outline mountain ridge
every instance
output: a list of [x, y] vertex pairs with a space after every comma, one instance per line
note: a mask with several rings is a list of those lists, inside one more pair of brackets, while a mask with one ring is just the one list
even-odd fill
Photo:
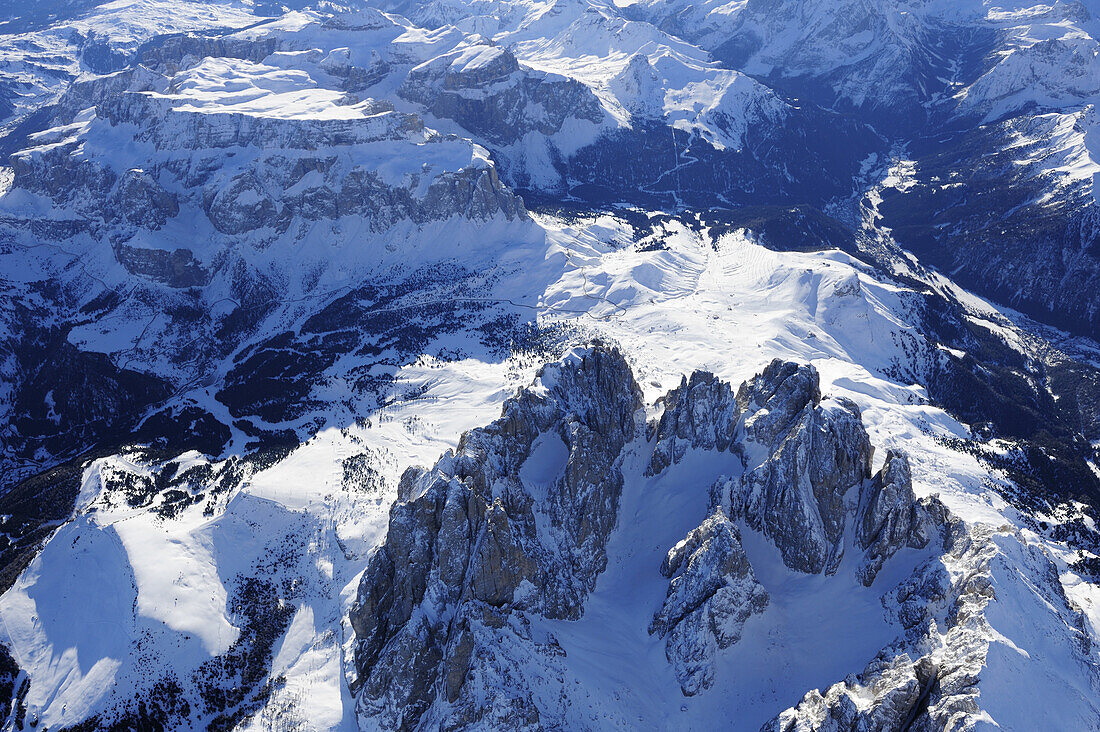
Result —
[[780, 730], [1097, 728], [1100, 541], [1100, 369], [1096, 182], [1096, 3], [875, 2], [612, 3], [571, 0], [250, 3], [233, 0], [124, 0], [110, 3], [53, 3], [0, 24], [0, 535], [0, 706], [4, 729], [460, 729], [735, 728]]

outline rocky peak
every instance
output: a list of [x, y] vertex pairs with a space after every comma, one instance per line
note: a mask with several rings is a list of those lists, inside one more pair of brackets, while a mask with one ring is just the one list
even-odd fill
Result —
[[714, 660], [718, 650], [727, 648], [740, 640], [742, 628], [749, 617], [764, 610], [769, 600], [768, 594], [756, 579], [740, 541], [739, 531], [721, 510], [715, 510], [704, 522], [670, 550], [661, 568], [661, 573], [670, 579], [667, 595], [662, 607], [655, 615], [649, 631], [666, 638], [666, 657], [673, 666], [684, 695], [691, 696], [711, 686], [714, 680]]
[[647, 474], [655, 474], [681, 459], [689, 448], [736, 452], [740, 457], [745, 473], [717, 490], [716, 501], [776, 542], [790, 568], [813, 573], [835, 570], [841, 556], [846, 512], [844, 498], [849, 489], [870, 477], [872, 450], [857, 405], [845, 399], [821, 400], [819, 376], [813, 367], [775, 360], [761, 373], [741, 386], [734, 397], [732, 387], [710, 375], [698, 371], [664, 398], [665, 410], [653, 431], [657, 441]]
[[631, 115], [642, 117], [652, 114], [652, 110], [662, 108], [664, 99], [664, 92], [659, 75], [645, 54], [637, 53], [631, 57], [626, 67], [609, 81], [609, 87]]
[[680, 385], [657, 402], [664, 410], [657, 424], [651, 431], [651, 439], [655, 439], [654, 451], [646, 475], [655, 475], [682, 459], [688, 449], [729, 450], [733, 442], [740, 414], [739, 406], [731, 385], [706, 372], [697, 371], [682, 379]]
[[[388, 728], [411, 728], [431, 703], [440, 661], [447, 654], [461, 653], [463, 666], [472, 663], [469, 644], [481, 642], [472, 635], [459, 635], [449, 619], [512, 609], [539, 613], [547, 617], [579, 618], [585, 597], [606, 564], [606, 543], [616, 519], [623, 478], [618, 465], [619, 453], [636, 432], [635, 415], [642, 405], [640, 389], [620, 352], [597, 345], [541, 370], [533, 385], [505, 403], [500, 420], [464, 435], [455, 452], [446, 454], [431, 471], [412, 470], [402, 478], [402, 492], [409, 497], [392, 507], [387, 541], [375, 552], [362, 579], [350, 619], [356, 634], [355, 654], [361, 709], [381, 717]], [[456, 677], [448, 671], [446, 691], [450, 703], [460, 703], [466, 669]], [[448, 655], [443, 667], [454, 668]]]
[[881, 469], [867, 485], [860, 498], [860, 508], [857, 520], [857, 539], [866, 554], [859, 570], [860, 581], [869, 586], [886, 560], [902, 547], [923, 548], [928, 545], [936, 528], [944, 523], [942, 506], [936, 501], [918, 501], [913, 493], [910, 467], [907, 455], [899, 450], [890, 450]]
[[[844, 399], [831, 399], [819, 404], [800, 398], [817, 394], [815, 380], [787, 382], [793, 388], [781, 388], [754, 414], [746, 419], [746, 432], [770, 441], [753, 446], [750, 439], [745, 450], [745, 455], [764, 454], [768, 455], [754, 467], [750, 465], [739, 481], [731, 487], [730, 504], [734, 513], [743, 516], [750, 526], [768, 536], [778, 547], [788, 567], [808, 573], [833, 573], [841, 560], [846, 519], [845, 494], [869, 477], [873, 451], [856, 404]], [[794, 411], [800, 401], [803, 407]]]
[[745, 413], [744, 430], [747, 438], [763, 446], [775, 447], [791, 423], [807, 406], [816, 406], [821, 400], [820, 379], [815, 367], [775, 359], [758, 375], [741, 385], [737, 393], [737, 403], [741, 412]]
[[[695, 372], [659, 401], [665, 409], [650, 434], [655, 446], [646, 474], [655, 475], [681, 460], [689, 449], [730, 451], [740, 456], [744, 471], [740, 478], [723, 480], [712, 490], [714, 504], [724, 507], [775, 542], [789, 568], [810, 573], [835, 572], [844, 551], [844, 534], [852, 500], [859, 500], [862, 522], [858, 528], [860, 547], [869, 553], [860, 578], [869, 585], [883, 562], [901, 546], [925, 547], [932, 530], [926, 511], [913, 495], [907, 459], [902, 453], [891, 451], [881, 472], [870, 481], [873, 453], [858, 406], [844, 398], [821, 398], [819, 374], [812, 366], [774, 360], [759, 374], [742, 385], [735, 394], [730, 385], [705, 372]], [[848, 499], [854, 487], [856, 499]]]
[[[608, 562], [607, 545], [617, 521], [624, 480], [622, 454], [640, 435], [641, 393], [621, 353], [597, 344], [541, 368], [533, 384], [505, 403], [499, 420], [468, 433], [430, 470], [410, 469], [402, 478], [385, 543], [375, 552], [362, 578], [350, 619], [355, 632], [354, 663], [360, 712], [388, 729], [426, 728], [438, 723], [495, 728], [541, 724], [538, 710], [527, 702], [533, 692], [514, 664], [529, 663], [533, 654], [552, 666], [561, 651], [533, 639], [528, 617], [576, 621]], [[667, 591], [647, 630], [664, 641], [665, 653], [684, 695], [693, 696], [713, 686], [718, 653], [738, 642], [749, 618], [766, 610], [770, 595], [757, 579], [740, 539], [738, 521], [763, 534], [778, 548], [787, 567], [806, 573], [834, 573], [840, 564], [847, 525], [856, 525], [856, 542], [866, 553], [857, 575], [868, 585], [886, 560], [903, 547], [927, 547], [938, 524], [913, 496], [906, 456], [892, 450], [883, 469], [871, 479], [872, 449], [857, 406], [846, 399], [821, 398], [817, 373], [810, 367], [776, 361], [737, 391], [710, 373], [695, 372], [661, 400], [665, 412], [647, 431], [655, 449], [644, 474], [655, 476], [693, 450], [727, 452], [745, 473], [719, 481], [708, 517], [669, 550], [657, 572], [669, 579]]]

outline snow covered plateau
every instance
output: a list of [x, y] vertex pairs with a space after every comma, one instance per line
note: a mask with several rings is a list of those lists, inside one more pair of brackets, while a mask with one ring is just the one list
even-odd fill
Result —
[[1100, 3], [1092, 0], [215, 0], [7, 0], [0, 8], [0, 721], [5, 730], [896, 730], [1100, 730]]

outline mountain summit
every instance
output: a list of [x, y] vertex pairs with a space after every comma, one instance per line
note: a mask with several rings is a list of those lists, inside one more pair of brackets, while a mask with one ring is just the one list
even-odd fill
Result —
[[0, 725], [5, 730], [922, 730], [1100, 730], [1100, 8], [1095, 2], [588, 0], [47, 0], [0, 9]]

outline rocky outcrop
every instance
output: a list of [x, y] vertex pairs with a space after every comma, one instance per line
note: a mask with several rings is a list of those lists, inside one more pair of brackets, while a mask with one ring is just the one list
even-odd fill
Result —
[[495, 167], [468, 168], [456, 173], [440, 175], [432, 181], [425, 196], [411, 216], [414, 220], [436, 220], [445, 219], [457, 213], [476, 220], [484, 220], [500, 215], [509, 220], [529, 218], [522, 199], [507, 189], [500, 180]]
[[[990, 464], [936, 459], [956, 447], [1020, 463], [1025, 449], [921, 434], [922, 393], [964, 423], [995, 422], [997, 437], [1013, 437], [991, 413], [967, 417], [954, 393], [1040, 433], [1084, 402], [1047, 404], [1043, 333], [1017, 341], [997, 323], [986, 353], [942, 338], [982, 340], [980, 318], [915, 261], [900, 282], [842, 257], [756, 256], [754, 247], [819, 249], [837, 242], [889, 274], [895, 240], [923, 261], [1043, 317], [1059, 312], [1081, 331], [1098, 322], [1095, 115], [1097, 61], [1093, 23], [1081, 2], [998, 13], [1025, 28], [1026, 38], [964, 19], [993, 3], [739, 3], [661, 0], [671, 36], [637, 21], [647, 4], [376, 1], [390, 11], [345, 12], [334, 4], [206, 3], [175, 18], [163, 0], [134, 5], [58, 0], [59, 15], [23, 38], [7, 27], [3, 148], [15, 155], [15, 183], [0, 169], [7, 278], [0, 394], [8, 466], [52, 486], [51, 464], [87, 447], [110, 451], [118, 438], [176, 452], [200, 432], [226, 433], [201, 451], [284, 450], [313, 431], [327, 431], [305, 449], [363, 491], [277, 490], [293, 469], [229, 488], [196, 535], [211, 557], [199, 580], [228, 585], [252, 534], [280, 537], [275, 522], [217, 520], [229, 498], [265, 495], [314, 517], [304, 571], [285, 572], [273, 618], [194, 606], [273, 648], [295, 616], [277, 660], [245, 643], [242, 684], [220, 669], [212, 700], [179, 692], [205, 725], [210, 706], [228, 700], [224, 727], [295, 723], [324, 725], [328, 708], [347, 725], [349, 694], [333, 681], [334, 617], [348, 611], [337, 588], [370, 562], [348, 640], [363, 727], [574, 729], [660, 725], [707, 728], [735, 679], [720, 676], [737, 656], [753, 666], [789, 659], [795, 632], [755, 657], [788, 608], [879, 620], [879, 598], [892, 624], [874, 625], [857, 648], [842, 622], [806, 628], [812, 650], [849, 647], [798, 710], [797, 726], [924, 729], [988, 714], [1010, 729], [991, 702], [1021, 688], [982, 670], [983, 600], [1000, 595], [989, 622], [1039, 616], [1003, 590], [1012, 575], [978, 569], [989, 546], [941, 557], [938, 505], [916, 499], [933, 484], [952, 492], [952, 505], [972, 506], [1016, 479], [981, 481]], [[755, 278], [806, 307], [816, 332], [796, 352], [834, 355], [877, 376], [858, 387], [914, 451], [912, 477], [900, 452], [873, 460], [854, 404], [821, 396], [813, 370], [779, 361], [741, 391], [706, 373], [691, 374], [667, 400], [647, 442], [638, 439], [636, 394], [606, 388], [583, 366], [552, 367], [500, 424], [472, 434], [433, 470], [408, 473], [386, 545], [375, 556], [377, 512], [388, 513], [390, 475], [347, 456], [379, 438], [404, 455], [434, 439], [432, 403], [461, 384], [469, 358], [493, 361], [474, 374], [480, 390], [589, 327], [627, 337], [650, 370], [664, 371], [651, 342], [676, 321], [677, 280], [664, 265], [705, 259], [711, 274], [737, 258], [744, 228], [754, 244], [726, 303], [737, 312], [741, 286]], [[38, 690], [26, 701], [41, 728], [81, 723], [81, 709], [106, 709], [147, 672], [190, 673], [192, 634], [172, 635], [195, 617], [135, 573], [132, 582], [164, 608], [171, 626], [86, 644], [77, 604], [49, 589], [67, 576], [29, 570], [39, 590], [8, 604], [5, 620], [33, 620], [9, 638]], [[1025, 582], [1046, 589], [1095, 568], [1088, 517], [1031, 512], [1009, 494], [966, 515], [1029, 526], [1028, 543], [1072, 541], [1056, 567], [1008, 563]], [[565, 297], [572, 277], [574, 307], [607, 295], [646, 315], [602, 324], [549, 302], [537, 319], [518, 305], [530, 264]], [[1005, 96], [1039, 103], [1028, 114], [908, 133], [899, 118], [982, 99], [1006, 111]], [[1099, 496], [1087, 464], [1052, 453], [1018, 493], [1029, 504], [1062, 485], [1076, 497]], [[141, 511], [187, 505], [191, 491], [159, 482], [124, 518], [88, 515], [86, 535], [137, 536]], [[53, 531], [72, 511], [48, 507], [27, 531], [2, 530], [20, 549], [4, 567], [9, 584], [38, 544], [80, 550]], [[1044, 654], [1043, 639], [1069, 629], [1070, 616], [1004, 636], [1012, 663]], [[715, 21], [711, 55], [690, 46], [694, 4]], [[997, 369], [1019, 371], [1045, 401], [1003, 385], [980, 393]], [[525, 212], [498, 172], [540, 208], [536, 226], [503, 226]], [[617, 684], [607, 660], [644, 664], [642, 684]], [[1071, 654], [1048, 653], [1021, 685], [1057, 674]], [[738, 360], [774, 346], [767, 317]], [[52, 661], [78, 636], [81, 656], [71, 675]], [[803, 696], [792, 673], [784, 694], [756, 723]], [[449, 16], [431, 31], [398, 16], [422, 11]], [[1065, 685], [1094, 708], [1096, 687], [1067, 675]], [[686, 341], [676, 360], [703, 361], [710, 344]], [[924, 20], [946, 9], [964, 26], [942, 32]], [[121, 614], [154, 618], [146, 601], [132, 614], [124, 572]], [[730, 328], [701, 283], [716, 335]], [[897, 632], [908, 636], [840, 685]], [[1036, 694], [1038, 717], [1070, 697]], [[73, 460], [63, 482], [80, 490], [81, 460]], [[706, 510], [704, 492], [720, 472], [728, 475]], [[1082, 428], [1067, 422], [1052, 439], [1068, 444]], [[582, 711], [562, 720], [551, 707], [556, 698]], [[380, 395], [413, 402], [370, 412]], [[162, 32], [214, 25], [205, 35]], [[1043, 81], [1064, 79], [1071, 99]], [[923, 558], [934, 560], [890, 591]], [[108, 717], [82, 726], [126, 726]]]
[[[401, 479], [386, 541], [370, 559], [352, 610], [354, 682], [360, 714], [386, 729], [542, 727], [553, 723], [533, 700], [532, 675], [560, 679], [566, 668], [555, 640], [532, 633], [529, 617], [577, 620], [608, 561], [607, 544], [617, 520], [624, 451], [639, 434], [642, 400], [628, 365], [618, 352], [598, 345], [543, 368], [532, 386], [505, 403], [500, 420], [467, 433], [431, 470], [410, 469]], [[685, 696], [697, 695], [714, 685], [717, 654], [738, 642], [748, 619], [766, 610], [770, 595], [757, 579], [740, 539], [738, 520], [772, 540], [789, 568], [808, 573], [834, 573], [846, 542], [845, 525], [855, 525], [854, 544], [866, 552], [857, 574], [868, 585], [882, 565], [902, 547], [927, 547], [945, 518], [914, 498], [906, 456], [892, 450], [881, 472], [870, 478], [872, 450], [857, 407], [847, 400], [821, 399], [818, 375], [812, 367], [776, 361], [737, 391], [711, 374], [697, 371], [661, 400], [665, 412], [647, 431], [655, 450], [644, 472], [651, 477], [685, 458], [689, 450], [725, 452], [744, 474], [715, 484], [709, 517], [669, 550], [658, 571], [669, 580], [665, 597], [649, 625], [650, 634], [664, 640], [665, 655]], [[877, 683], [892, 700], [882, 708], [903, 707], [925, 690], [924, 668], [885, 663]], [[840, 691], [808, 701], [847, 714]], [[924, 621], [928, 600], [905, 606], [914, 625]], [[945, 590], [929, 590], [928, 597], [945, 597]]]
[[171, 71], [187, 64], [188, 61], [210, 57], [243, 59], [258, 63], [275, 51], [278, 45], [277, 38], [265, 38], [253, 40], [238, 37], [219, 35], [205, 35], [190, 33], [180, 33], [157, 38], [140, 49], [136, 54], [144, 66], [166, 71]]
[[[618, 352], [598, 346], [575, 354], [561, 364], [543, 367], [534, 385], [506, 403], [499, 421], [464, 435], [454, 453], [445, 455], [431, 471], [413, 470], [404, 475], [398, 492], [407, 498], [392, 507], [386, 543], [374, 554], [362, 579], [350, 619], [356, 637], [354, 654], [360, 710], [392, 729], [414, 728], [442, 686], [448, 702], [464, 708], [467, 716], [480, 719], [497, 705], [496, 695], [463, 697], [463, 679], [492, 671], [501, 660], [485, 647], [488, 637], [471, 629], [489, 616], [499, 629], [511, 611], [534, 612], [550, 618], [579, 618], [584, 601], [606, 563], [606, 542], [615, 523], [623, 478], [616, 460], [635, 432], [635, 414], [641, 406], [641, 394], [623, 357]], [[559, 465], [541, 455], [542, 440], [558, 441], [564, 446]], [[541, 463], [542, 481], [523, 474], [529, 458]]]
[[[942, 520], [943, 548], [881, 598], [888, 615], [906, 629], [904, 635], [877, 654], [861, 673], [852, 675], [822, 691], [812, 690], [798, 703], [763, 726], [762, 732], [841, 732], [972, 729], [992, 718], [983, 703], [982, 675], [1027, 672], [1025, 668], [1005, 662], [993, 648], [1003, 643], [1011, 657], [1031, 658], [1002, 633], [1015, 632], [1014, 623], [1028, 627], [1029, 631], [1050, 621], [1065, 634], [1048, 633], [1029, 650], [1034, 653], [1048, 641], [1065, 653], [1068, 666], [1080, 662], [1095, 685], [1095, 662], [1082, 655], [1076, 660], [1068, 660], [1088, 648], [1082, 613], [1067, 596], [1052, 556], [1044, 549], [1029, 543], [1011, 526], [966, 525], [949, 515], [936, 500], [928, 510], [938, 507], [937, 524]], [[895, 455], [893, 469], [881, 472], [874, 482], [900, 477], [905, 462]], [[1096, 717], [1080, 720], [1081, 727], [1090, 727]], [[1063, 720], [1052, 726], [1078, 726]], [[1001, 718], [1001, 726], [1015, 726]], [[889, 488], [878, 495], [889, 495]]]
[[152, 230], [159, 229], [171, 218], [179, 214], [179, 207], [174, 196], [167, 192], [152, 175], [140, 169], [130, 169], [119, 179], [115, 195], [115, 203], [120, 219], [135, 226]]
[[738, 408], [746, 414], [744, 432], [747, 438], [761, 446], [770, 447], [778, 446], [782, 438], [797, 417], [810, 405], [816, 406], [821, 400], [820, 381], [818, 373], [813, 367], [775, 359], [757, 376], [741, 385], [737, 393]]
[[731, 385], [706, 372], [697, 371], [682, 379], [680, 386], [658, 401], [658, 406], [663, 406], [664, 410], [657, 424], [651, 431], [650, 439], [655, 439], [654, 451], [646, 475], [655, 475], [681, 460], [689, 449], [728, 451], [732, 445], [740, 413], [740, 409]]
[[734, 399], [731, 387], [708, 373], [697, 372], [661, 400], [666, 408], [652, 433], [656, 445], [646, 473], [653, 476], [682, 459], [689, 449], [730, 451], [740, 456], [744, 470], [740, 478], [720, 480], [713, 489], [713, 501], [774, 541], [788, 567], [807, 573], [834, 573], [842, 558], [851, 500], [859, 505], [858, 545], [867, 552], [860, 570], [861, 581], [869, 585], [884, 562], [901, 547], [925, 548], [936, 528], [934, 505], [918, 502], [913, 493], [907, 458], [901, 452], [891, 451], [881, 472], [870, 481], [873, 451], [857, 405], [846, 399], [822, 399], [819, 376], [813, 367], [775, 360], [760, 374], [741, 386]]
[[[317, 221], [357, 215], [374, 231], [384, 231], [405, 220], [419, 224], [459, 217], [480, 221], [497, 218], [513, 221], [529, 219], [522, 200], [502, 183], [495, 167], [473, 143], [425, 129], [418, 116], [395, 112], [390, 104], [367, 100], [355, 103], [362, 116], [343, 119], [301, 118], [194, 112], [174, 96], [167, 78], [144, 68], [73, 87], [66, 103], [90, 105], [70, 114], [63, 104], [57, 111], [68, 123], [79, 112], [78, 122], [53, 129], [34, 138], [38, 146], [13, 155], [14, 186], [46, 197], [85, 219], [110, 225], [105, 233], [115, 241], [126, 241], [137, 229], [158, 230], [183, 209], [202, 210], [217, 233], [234, 238], [254, 232], [267, 239], [287, 232], [295, 220]], [[427, 162], [396, 173], [378, 164], [370, 146], [383, 145], [390, 156], [394, 144], [408, 147], [407, 157], [423, 157]], [[136, 148], [157, 151], [142, 167], [116, 172], [110, 146], [132, 142]], [[255, 153], [245, 161], [225, 148], [251, 149]]]
[[813, 367], [774, 361], [760, 374], [738, 390], [738, 403], [744, 407], [743, 440], [737, 447], [745, 463], [745, 474], [731, 485], [730, 504], [733, 515], [743, 516], [749, 525], [769, 537], [778, 547], [788, 568], [810, 573], [833, 573], [841, 560], [846, 517], [845, 498], [848, 491], [870, 477], [873, 451], [856, 404], [844, 399], [821, 400], [818, 374]]
[[102, 205], [110, 201], [110, 193], [118, 179], [117, 173], [101, 161], [77, 154], [81, 144], [71, 138], [55, 144], [49, 144], [16, 153], [9, 158], [14, 174], [13, 186], [47, 197], [59, 206], [65, 206], [78, 215], [103, 216]]
[[434, 59], [411, 70], [399, 90], [402, 97], [422, 104], [436, 117], [454, 120], [479, 139], [501, 145], [512, 145], [532, 132], [549, 137], [559, 132], [569, 120], [580, 120], [597, 126], [605, 119], [605, 113], [594, 93], [585, 85], [573, 79], [521, 66], [512, 52], [492, 45], [471, 45]]
[[740, 542], [738, 531], [720, 509], [716, 511], [669, 552], [660, 570], [670, 581], [666, 599], [650, 626], [650, 632], [667, 638], [666, 657], [673, 666], [683, 694], [689, 697], [712, 686], [714, 678], [714, 659], [718, 650], [727, 648], [740, 640], [742, 628], [749, 617], [764, 610], [769, 600], [766, 590], [758, 583]]
[[360, 710], [382, 716], [383, 725], [395, 729], [411, 728], [432, 703], [434, 691], [447, 652], [447, 686], [452, 697], [457, 697], [464, 672], [454, 670], [467, 665], [469, 652], [462, 648], [473, 641], [460, 635], [452, 639], [446, 618], [471, 606], [491, 608], [510, 605], [522, 580], [537, 579], [535, 561], [521, 551], [502, 503], [470, 490], [460, 478], [434, 481], [417, 499], [396, 505], [391, 513], [387, 543], [375, 553], [364, 575], [350, 619], [356, 634], [355, 660], [361, 680]]
[[283, 228], [289, 224], [289, 217], [284, 215], [275, 202], [265, 191], [260, 183], [251, 172], [244, 172], [231, 179], [225, 186], [213, 193], [206, 208], [207, 216], [216, 229], [225, 234], [236, 235], [264, 227]]
[[114, 248], [116, 258], [128, 272], [166, 284], [171, 287], [180, 288], [196, 287], [204, 285], [209, 281], [209, 272], [196, 260], [190, 250], [181, 248], [171, 251], [130, 246], [125, 244], [117, 244]]
[[921, 549], [927, 546], [938, 529], [944, 522], [944, 509], [938, 501], [918, 502], [913, 492], [908, 456], [901, 452], [890, 449], [883, 467], [874, 477], [861, 497], [861, 505], [858, 517], [857, 540], [866, 553], [857, 575], [869, 587], [886, 560], [903, 547]]
[[831, 687], [823, 694], [817, 690], [810, 691], [795, 708], [785, 711], [775, 720], [762, 728], [762, 732], [901, 732], [906, 729], [935, 729], [924, 726], [908, 727], [917, 714], [919, 703], [924, 700], [936, 678], [937, 667], [929, 657], [923, 657], [914, 662], [908, 655], [903, 654], [888, 660], [875, 660], [864, 672], [866, 682], [840, 683]]
[[[845, 494], [870, 476], [870, 466], [873, 450], [862, 424], [858, 408], [849, 400], [835, 399], [823, 404], [806, 403], [793, 425], [770, 446], [770, 455], [761, 463], [745, 473], [730, 500], [734, 514], [744, 516], [749, 525], [768, 536], [778, 547], [787, 566], [808, 573], [833, 573], [841, 561], [846, 515]], [[792, 405], [780, 403], [777, 415]]]
[[650, 438], [656, 440], [653, 457], [647, 469], [647, 475], [654, 475], [681, 460], [688, 449], [729, 450], [741, 455], [744, 463], [750, 461], [744, 441], [748, 440], [768, 450], [779, 445], [797, 416], [810, 404], [815, 405], [821, 401], [819, 378], [815, 368], [775, 359], [756, 377], [740, 386], [735, 395], [731, 385], [706, 372], [697, 371], [682, 380], [679, 386], [657, 402], [664, 410], [657, 424], [650, 431]]
[[162, 75], [142, 65], [138, 65], [131, 68], [102, 76], [90, 75], [86, 78], [80, 78], [72, 83], [58, 101], [55, 117], [59, 122], [66, 123], [82, 110], [95, 106], [106, 99], [130, 92], [164, 91], [168, 85], [168, 80]]
[[[898, 619], [908, 631], [902, 639], [884, 649], [861, 671], [823, 691], [810, 690], [797, 705], [783, 712], [762, 727], [762, 732], [842, 732], [968, 729], [984, 714], [978, 704], [978, 675], [985, 664], [992, 631], [983, 612], [995, 595], [992, 577], [1000, 550], [993, 532], [988, 528], [966, 529], [956, 520], [949, 520], [944, 533], [946, 545], [943, 555], [930, 560], [883, 598], [884, 607], [896, 609]], [[1055, 576], [1049, 586], [1062, 597], [1050, 597], [1052, 611], [1056, 604], [1072, 615]]]

